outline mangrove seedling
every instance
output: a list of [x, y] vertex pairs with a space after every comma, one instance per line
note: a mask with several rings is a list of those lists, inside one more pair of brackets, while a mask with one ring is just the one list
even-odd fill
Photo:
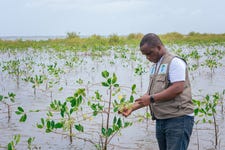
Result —
[[7, 106], [7, 108], [8, 112], [7, 110], [8, 116], [8, 123], [10, 121], [11, 115], [10, 105], [7, 101], [7, 100], [11, 100], [9, 101], [13, 103], [15, 102], [15, 96], [17, 96], [13, 93], [8, 93], [8, 96], [6, 96], [0, 95], [0, 102], [1, 102]]
[[[41, 129], [44, 128], [46, 133], [52, 132], [56, 132], [56, 130], [61, 129], [63, 129], [63, 131], [67, 131], [70, 132], [66, 135], [68, 135], [70, 140], [70, 144], [72, 144], [73, 140], [74, 133], [73, 132], [73, 128], [81, 132], [85, 131], [84, 130], [83, 126], [78, 122], [76, 118], [73, 117], [76, 112], [81, 109], [80, 105], [82, 104], [83, 99], [85, 96], [85, 89], [79, 88], [74, 94], [74, 95], [67, 97], [65, 101], [62, 102], [58, 100], [54, 100], [50, 105], [50, 109], [48, 113], [47, 114], [48, 117], [46, 119], [42, 118], [41, 119], [41, 123], [37, 124], [37, 127]], [[58, 112], [61, 114], [54, 117], [57, 119], [53, 119], [53, 117], [54, 112]]]

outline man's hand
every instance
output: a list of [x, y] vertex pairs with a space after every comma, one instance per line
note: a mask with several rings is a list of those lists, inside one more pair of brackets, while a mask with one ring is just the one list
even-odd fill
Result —
[[140, 98], [136, 100], [135, 99], [135, 104], [134, 102], [131, 108], [126, 108], [126, 107], [122, 109], [122, 112], [117, 112], [120, 114], [121, 114], [126, 117], [128, 116], [134, 111], [145, 106], [145, 105], [139, 103], [142, 103], [143, 100], [148, 98], [148, 102], [150, 97], [150, 96], [146, 94], [147, 95], [145, 95]]
[[150, 103], [150, 95], [146, 94], [141, 97], [135, 100], [135, 102], [136, 102], [140, 105], [144, 106], [148, 106]]
[[119, 113], [126, 117], [130, 115], [132, 112], [133, 111], [132, 108], [128, 109], [129, 108], [124, 108], [121, 113], [120, 111]]

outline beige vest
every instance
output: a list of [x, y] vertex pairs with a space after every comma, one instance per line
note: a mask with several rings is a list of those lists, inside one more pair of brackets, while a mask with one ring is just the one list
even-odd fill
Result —
[[[186, 77], [183, 92], [177, 96], [173, 99], [166, 101], [162, 101], [156, 102], [150, 105], [151, 112], [154, 117], [158, 119], [164, 119], [176, 117], [193, 113], [194, 105], [193, 107], [192, 99], [190, 82], [189, 80], [187, 66], [186, 69]], [[150, 70], [150, 80], [149, 85], [148, 92], [150, 95], [161, 92], [162, 91], [169, 87], [170, 85], [168, 78], [169, 73], [169, 69], [171, 61], [175, 56], [169, 53], [166, 53], [163, 58], [160, 65], [156, 71], [155, 67], [156, 69], [156, 64], [153, 65]]]

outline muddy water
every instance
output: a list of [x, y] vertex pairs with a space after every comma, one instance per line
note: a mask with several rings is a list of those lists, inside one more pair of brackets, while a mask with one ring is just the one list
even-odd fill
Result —
[[[0, 71], [0, 93], [5, 95], [9, 92], [14, 92], [16, 95], [16, 103], [10, 103], [12, 117], [8, 123], [6, 106], [0, 103], [0, 149], [4, 149], [11, 140], [13, 135], [17, 134], [21, 134], [21, 142], [15, 147], [18, 149], [27, 149], [27, 139], [30, 137], [36, 137], [32, 145], [34, 149], [50, 149], [54, 150], [59, 149], [97, 149], [90, 142], [81, 140], [74, 138], [73, 144], [69, 145], [69, 138], [64, 135], [53, 133], [46, 133], [42, 130], [36, 127], [36, 123], [40, 123], [40, 118], [45, 118], [51, 99], [63, 100], [67, 97], [73, 94], [76, 89], [80, 87], [89, 87], [87, 96], [92, 97], [95, 90], [99, 90], [103, 97], [107, 99], [109, 93], [103, 88], [94, 84], [104, 81], [100, 74], [104, 70], [108, 70], [110, 73], [115, 72], [118, 78], [118, 83], [122, 86], [131, 87], [133, 83], [137, 85], [137, 94], [135, 98], [144, 93], [148, 85], [148, 69], [151, 64], [138, 52], [136, 55], [136, 60], [131, 59], [128, 53], [126, 58], [122, 58], [119, 52], [116, 58], [113, 52], [108, 56], [94, 57], [83, 53], [77, 54], [69, 52], [65, 53], [55, 53], [47, 51], [39, 52], [33, 50], [29, 50], [24, 52], [18, 52], [14, 54], [8, 52], [0, 54], [1, 62], [1, 68], [5, 61], [20, 59], [24, 70], [23, 62], [30, 62], [31, 60], [36, 63], [33, 65], [34, 71], [31, 75], [40, 74], [44, 71], [46, 73], [46, 68], [42, 70], [38, 64], [50, 65], [57, 61], [57, 66], [66, 71], [60, 77], [60, 82], [52, 88], [52, 99], [50, 91], [45, 91], [45, 85], [41, 85], [38, 89], [36, 98], [34, 95], [32, 85], [21, 80], [18, 88], [14, 78], [6, 72]], [[121, 131], [121, 134], [116, 135], [112, 140], [109, 149], [122, 150], [133, 150], [137, 149], [146, 150], [157, 150], [158, 148], [155, 136], [155, 122], [149, 120], [145, 120], [138, 122], [138, 116], [143, 115], [147, 109], [143, 108], [135, 112], [129, 117], [123, 119], [126, 121], [132, 121], [133, 125]], [[224, 65], [214, 70], [212, 79], [210, 76], [210, 69], [202, 67], [195, 71], [190, 72], [193, 95], [194, 98], [198, 98], [207, 94], [212, 94], [215, 92], [222, 92], [225, 88], [224, 84], [225, 72], [225, 58], [219, 61]], [[190, 143], [189, 150], [195, 150], [199, 148], [200, 150], [207, 149], [209, 150], [214, 149], [214, 129], [212, 124], [200, 123], [196, 126], [195, 124]], [[101, 121], [99, 117], [95, 117], [92, 119], [83, 122], [85, 132], [81, 133], [75, 132], [77, 136], [97, 142], [99, 142], [99, 134], [101, 131]], [[218, 149], [225, 150], [225, 124], [223, 116], [225, 112], [221, 112], [221, 106], [219, 106], [217, 112], [217, 118], [219, 130], [219, 145]], [[24, 124], [19, 122], [19, 117], [14, 113], [18, 106], [21, 106], [27, 111], [27, 120]], [[134, 71], [138, 64], [142, 64], [142, 67], [146, 69], [142, 76], [135, 75]], [[71, 58], [79, 55], [79, 60], [70, 68], [65, 66], [66, 61], [70, 62]], [[84, 83], [80, 86], [76, 81], [81, 78]], [[89, 108], [84, 107], [83, 112], [91, 112]], [[128, 89], [121, 93], [129, 95]], [[200, 64], [207, 58], [201, 57]], [[41, 110], [38, 112], [28, 112], [30, 110]], [[60, 87], [64, 87], [61, 92], [57, 91]], [[218, 48], [225, 50], [224, 46]], [[199, 49], [204, 52], [204, 47]], [[193, 50], [190, 48], [184, 48], [187, 50]]]

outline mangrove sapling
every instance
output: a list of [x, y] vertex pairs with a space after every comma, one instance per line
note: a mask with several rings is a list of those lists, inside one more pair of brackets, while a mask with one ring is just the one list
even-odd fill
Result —
[[196, 61], [196, 66], [197, 64], [196, 69], [199, 67], [199, 60], [201, 57], [201, 56], [196, 49], [192, 51], [191, 52], [189, 55], [189, 57]]
[[36, 98], [37, 88], [40, 87], [40, 85], [44, 83], [44, 79], [45, 81], [46, 79], [45, 75], [35, 75], [34, 77], [30, 77], [30, 76], [26, 78], [23, 79], [24, 81], [32, 83], [32, 87], [34, 90], [34, 95]]
[[[110, 78], [108, 71], [103, 71], [102, 73], [102, 77], [105, 78], [105, 82], [102, 82], [102, 86], [105, 87], [107, 87], [107, 90], [109, 90], [109, 97], [107, 101], [103, 101], [102, 99], [102, 95], [97, 91], [95, 92], [95, 96], [98, 101], [97, 103], [92, 103], [90, 102], [88, 103], [91, 108], [93, 111], [93, 116], [97, 116], [97, 114], [101, 114], [102, 118], [101, 129], [100, 139], [100, 143], [96, 145], [96, 148], [100, 149], [107, 150], [108, 145], [114, 136], [123, 128], [127, 127], [132, 124], [128, 122], [123, 123], [122, 119], [121, 118], [114, 115], [113, 119], [113, 123], [111, 123], [110, 124], [111, 116], [112, 102], [113, 98], [119, 90], [118, 89], [120, 88], [118, 83], [117, 82], [117, 78], [114, 72]], [[115, 107], [114, 110], [118, 109], [118, 104], [116, 109]], [[106, 117], [102, 116], [106, 113]], [[105, 104], [108, 105], [105, 109]], [[104, 117], [106, 120], [106, 122], [104, 122]], [[111, 124], [111, 128], [110, 125]]]
[[205, 51], [204, 54], [207, 58], [202, 64], [202, 66], [205, 66], [210, 69], [210, 76], [212, 80], [213, 73], [216, 71], [214, 70], [220, 66], [223, 66], [221, 65], [223, 64], [218, 61], [221, 60], [223, 57], [223, 52], [220, 50], [215, 49], [209, 50], [211, 49], [206, 49], [206, 53]]
[[[140, 76], [141, 77], [140, 81], [141, 79], [141, 92], [142, 94], [143, 84], [143, 79], [142, 78], [144, 77], [142, 77], [144, 73], [146, 73], [145, 69], [143, 68], [141, 64], [140, 65], [139, 63], [137, 68], [135, 68], [135, 74]], [[146, 110], [145, 117], [147, 120], [147, 127], [148, 125], [148, 121], [150, 117], [150, 114], [148, 109], [150, 108], [148, 107], [146, 107]]]
[[17, 88], [19, 88], [19, 84], [20, 78], [24, 73], [24, 72], [21, 68], [20, 60], [9, 60], [11, 61], [4, 62], [4, 64], [2, 68], [3, 73], [4, 71], [8, 71], [7, 72], [10, 76], [11, 74], [13, 78], [17, 78], [16, 79]]
[[8, 112], [7, 110], [8, 116], [8, 122], [9, 122], [11, 117], [11, 113], [9, 112], [11, 112], [10, 107], [11, 106], [7, 101], [7, 100], [11, 100], [9, 101], [13, 103], [15, 102], [15, 96], [17, 96], [13, 93], [8, 93], [8, 96], [6, 96], [0, 95], [0, 102], [1, 102], [7, 106], [7, 108]]
[[[48, 65], [47, 67], [48, 75], [46, 77], [46, 90], [49, 90], [50, 92], [51, 102], [53, 99], [53, 95], [52, 97], [53, 93], [52, 95], [53, 91], [53, 87], [59, 83], [60, 81], [60, 75], [66, 72], [61, 69], [57, 67], [57, 63], [55, 61], [54, 65]], [[66, 83], [67, 85], [67, 80]]]
[[215, 138], [214, 142], [215, 150], [218, 146], [218, 131], [219, 133], [218, 124], [216, 118], [217, 111], [216, 110], [218, 104], [219, 98], [220, 100], [219, 93], [217, 92], [212, 95], [208, 95], [208, 93], [201, 101], [199, 100], [193, 100], [193, 104], [194, 102], [196, 109], [195, 107], [195, 111], [194, 109], [195, 116], [202, 118], [202, 122], [205, 123], [207, 122], [211, 124], [212, 122], [214, 126], [214, 130]]
[[174, 53], [183, 59], [187, 61], [188, 61], [189, 56], [190, 55], [185, 53], [181, 50], [183, 49], [173, 49]]
[[16, 150], [16, 146], [20, 141], [21, 136], [22, 135], [18, 134], [13, 136], [13, 140], [8, 143], [7, 148], [9, 150]]
[[141, 64], [137, 64], [139, 65], [135, 68], [135, 74], [140, 76], [141, 79], [140, 80], [141, 84], [140, 82], [141, 86], [141, 93], [142, 91], [143, 85], [143, 81], [142, 77], [143, 79], [143, 74], [146, 73], [145, 69], [143, 68]]
[[[66, 134], [62, 133], [61, 134], [69, 136], [70, 142], [70, 144], [72, 144], [74, 135], [73, 128], [81, 132], [85, 131], [84, 130], [83, 126], [73, 117], [75, 114], [77, 112], [82, 109], [80, 106], [82, 103], [83, 99], [85, 96], [85, 89], [78, 89], [74, 94], [74, 95], [67, 97], [65, 101], [61, 102], [56, 100], [52, 101], [50, 105], [50, 109], [48, 113], [47, 114], [48, 117], [46, 119], [42, 118], [41, 119], [41, 123], [36, 125], [38, 126], [37, 127], [41, 129], [44, 128], [46, 133], [55, 132], [59, 129], [63, 129], [63, 131], [65, 131], [70, 132]], [[55, 112], [59, 112], [60, 114], [60, 116], [58, 115], [53, 118], [54, 111]]]
[[[16, 150], [16, 148], [17, 150], [16, 145], [18, 145], [21, 139], [21, 135], [19, 134], [15, 134], [17, 135], [13, 135], [13, 139], [7, 144], [7, 149], [10, 150]], [[27, 141], [28, 147], [26, 147], [30, 150], [32, 149], [32, 143], [35, 139], [35, 137], [29, 137]], [[0, 145], [0, 148], [4, 148], [5, 147], [1, 147]]]
[[32, 144], [35, 139], [35, 137], [29, 137], [27, 141], [28, 147], [27, 146], [28, 150], [32, 150], [33, 149]]
[[25, 112], [23, 107], [20, 106], [16, 108], [18, 109], [15, 111], [16, 114], [20, 116], [19, 122], [25, 122], [27, 119], [27, 114], [30, 113], [38, 112], [41, 110], [30, 110], [26, 112]]

